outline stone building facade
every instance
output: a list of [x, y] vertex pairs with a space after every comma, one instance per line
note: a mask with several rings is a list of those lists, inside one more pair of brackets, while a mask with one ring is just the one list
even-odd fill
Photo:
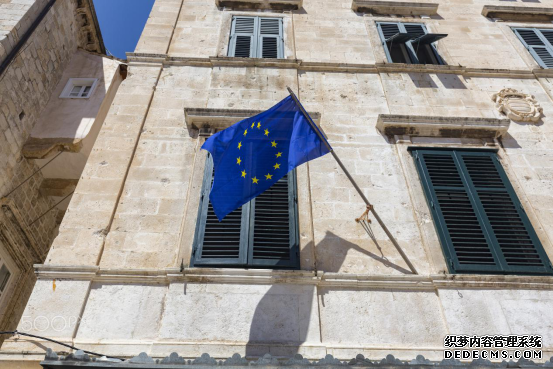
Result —
[[[360, 353], [375, 360], [390, 354], [409, 360], [420, 354], [431, 360], [442, 360], [445, 335], [541, 335], [544, 361], [553, 354], [553, 280], [550, 261], [553, 257], [553, 143], [552, 26], [553, 2], [481, 0], [413, 1], [319, 0], [157, 0], [135, 51], [129, 54], [128, 78], [121, 84], [100, 131], [57, 236], [44, 263], [34, 268], [38, 279], [18, 329], [96, 352], [126, 358], [142, 352], [159, 359], [173, 352], [190, 359], [207, 351], [213, 358], [229, 358], [234, 352], [252, 359], [267, 353], [284, 359], [298, 353], [315, 360], [329, 354], [344, 360]], [[218, 233], [208, 241], [209, 204], [205, 203], [211, 162], [200, 146], [211, 133], [267, 109], [288, 95], [287, 86], [297, 93], [417, 271], [413, 273], [375, 219], [366, 229], [354, 220], [366, 207], [330, 154], [298, 167], [288, 183], [290, 212], [290, 254], [266, 257], [264, 265], [255, 262], [255, 218], [240, 218], [244, 240], [233, 243], [249, 257], [223, 257], [203, 263], [209, 241], [219, 252], [232, 235]], [[21, 336], [3, 342], [1, 363], [37, 368], [47, 346], [59, 352], [67, 347]]]
[[[80, 176], [98, 129], [102, 122], [101, 105], [105, 111], [110, 104], [108, 89], [113, 95], [122, 78], [118, 72], [121, 62], [105, 56], [105, 51], [93, 8], [90, 1], [2, 0], [0, 4], [0, 260], [0, 331], [16, 329], [36, 280], [33, 265], [43, 263], [67, 205], [67, 200]], [[81, 99], [62, 98], [62, 93], [73, 77], [85, 77], [96, 83], [95, 88]], [[48, 164], [42, 171], [38, 169]], [[58, 202], [57, 208], [51, 209]]]

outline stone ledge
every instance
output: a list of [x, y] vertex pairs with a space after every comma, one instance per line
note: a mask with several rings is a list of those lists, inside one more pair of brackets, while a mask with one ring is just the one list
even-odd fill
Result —
[[303, 0], [215, 0], [216, 6], [220, 8], [229, 8], [235, 10], [259, 10], [257, 9], [265, 10], [282, 11], [297, 10], [302, 7]]
[[473, 117], [455, 117], [433, 116], [418, 116], [402, 115], [380, 114], [377, 123], [376, 127], [383, 135], [390, 136], [401, 135], [412, 136], [435, 137], [460, 138], [497, 138], [506, 133], [509, 127], [510, 120], [506, 119], [483, 118]]
[[62, 151], [73, 153], [79, 153], [82, 147], [82, 139], [72, 138], [40, 138], [30, 137], [25, 143], [22, 149], [23, 156], [28, 159], [43, 159], [53, 153], [56, 153]]
[[[184, 111], [186, 124], [189, 130], [200, 130], [200, 135], [209, 135], [215, 132], [215, 131], [227, 128], [233, 124], [247, 118], [254, 116], [263, 112], [264, 110], [225, 109], [194, 108], [185, 108]], [[309, 114], [317, 125], [319, 125], [320, 118], [320, 114], [315, 112], [309, 112]]]
[[239, 283], [247, 285], [280, 283], [289, 284], [315, 285], [329, 288], [336, 287], [341, 288], [372, 289], [434, 290], [442, 288], [528, 289], [553, 290], [553, 276], [538, 276], [457, 274], [421, 275], [372, 275], [318, 272], [303, 270], [246, 269], [232, 268], [187, 268], [143, 269], [118, 269], [110, 268], [104, 269], [97, 266], [79, 266], [47, 265], [35, 264], [34, 268], [38, 279], [85, 280], [108, 283], [120, 283], [167, 284], [180, 282], [222, 284], [234, 284]]
[[275, 59], [220, 57], [180, 57], [163, 54], [127, 53], [128, 60], [131, 66], [155, 66], [159, 66], [159, 64], [175, 66], [187, 66], [210, 67], [220, 66], [241, 67], [253, 67], [288, 68], [306, 71], [357, 73], [428, 73], [464, 75], [468, 77], [517, 78], [553, 77], [553, 69], [544, 69], [540, 68], [523, 70], [519, 69], [510, 70], [506, 69], [476, 68], [468, 68], [463, 66], [445, 65], [392, 63], [363, 64], [349, 63], [317, 62], [306, 62], [300, 59]]
[[484, 5], [481, 15], [490, 18], [497, 18], [506, 21], [538, 22], [548, 22], [553, 21], [553, 8], [536, 7], [506, 6]]
[[433, 15], [437, 14], [439, 4], [435, 3], [400, 2], [394, 1], [355, 0], [354, 0], [352, 2], [352, 8], [355, 12], [378, 14], [389, 14], [409, 16], [412, 15]]

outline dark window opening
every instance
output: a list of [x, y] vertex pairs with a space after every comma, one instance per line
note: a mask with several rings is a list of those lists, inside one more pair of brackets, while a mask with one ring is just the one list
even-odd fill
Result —
[[445, 64], [439, 55], [435, 46], [437, 41], [448, 36], [445, 34], [436, 34], [428, 33], [424, 24], [379, 22], [377, 25], [380, 37], [389, 62], [395, 63], [418, 64]]

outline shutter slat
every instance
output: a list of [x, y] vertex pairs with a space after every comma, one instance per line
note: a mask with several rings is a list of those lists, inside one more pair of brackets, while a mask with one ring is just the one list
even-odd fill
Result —
[[[490, 156], [469, 156], [463, 155], [463, 161], [476, 191], [503, 255], [508, 265], [514, 265], [544, 266], [534, 246], [531, 238], [527, 231], [520, 213], [507, 190], [498, 170]], [[490, 190], [486, 189], [488, 181], [494, 184], [497, 190]], [[509, 217], [508, 227], [505, 227], [504, 221], [505, 217]], [[516, 238], [513, 238], [513, 229], [517, 229]]]
[[[552, 46], [553, 36], [553, 32], [545, 30], [533, 29], [515, 28], [513, 29], [523, 44], [530, 52], [540, 65], [545, 68], [553, 68], [553, 51]], [[544, 43], [544, 39], [548, 41]]]
[[398, 24], [392, 23], [380, 23], [378, 24], [381, 30], [384, 37], [384, 41], [387, 40], [398, 33], [400, 33], [400, 30]]
[[236, 43], [234, 56], [237, 57], [249, 58], [250, 56], [251, 45], [252, 41], [252, 37], [250, 36], [245, 36], [237, 35], [236, 38]]
[[260, 34], [263, 35], [269, 35], [280, 36], [280, 18], [261, 18], [260, 21]]
[[[553, 274], [552, 270], [544, 250], [520, 204], [512, 187], [503, 169], [492, 152], [456, 150], [415, 150], [417, 166], [425, 191], [445, 254], [452, 262], [449, 267], [455, 272], [511, 273], [527, 274]], [[448, 171], [449, 178], [445, 179], [441, 172]], [[452, 169], [454, 165], [457, 170], [456, 174]]]
[[235, 17], [235, 32], [237, 33], [254, 35], [255, 18], [253, 17]]
[[406, 24], [404, 25], [407, 32], [408, 33], [416, 34], [418, 36], [422, 36], [426, 34], [426, 31], [423, 25], [417, 24]]
[[[253, 243], [253, 259], [271, 259], [278, 258], [284, 260], [290, 260], [290, 254], [289, 216], [288, 183], [288, 175], [283, 177], [270, 188], [256, 198], [255, 207], [255, 221]], [[271, 232], [266, 231], [266, 222], [271, 222], [276, 226], [286, 231], [285, 237], [278, 237]], [[286, 196], [282, 196], [278, 191], [286, 190]], [[264, 245], [270, 245], [270, 249], [266, 249]], [[275, 209], [277, 214], [280, 215], [277, 219], [275, 216]], [[266, 251], [268, 250], [274, 251], [273, 253]]]
[[196, 253], [195, 258], [193, 262], [194, 266], [245, 266], [247, 252], [244, 248], [244, 241], [246, 229], [243, 226], [243, 219], [247, 219], [248, 213], [244, 214], [243, 207], [237, 209], [230, 213], [220, 222], [216, 216], [209, 197], [209, 192], [213, 184], [213, 161], [211, 155], [208, 155], [205, 168], [203, 188], [202, 187], [203, 199], [200, 204], [200, 215], [198, 221], [199, 222], [194, 240]]
[[438, 205], [435, 210], [445, 226], [444, 234], [448, 239], [453, 258], [457, 261], [459, 270], [463, 270], [463, 266], [471, 266], [475, 265], [495, 267], [497, 263], [490, 248], [482, 226], [475, 211], [469, 195], [465, 187], [458, 167], [451, 153], [424, 152], [422, 156], [428, 178], [433, 189]]

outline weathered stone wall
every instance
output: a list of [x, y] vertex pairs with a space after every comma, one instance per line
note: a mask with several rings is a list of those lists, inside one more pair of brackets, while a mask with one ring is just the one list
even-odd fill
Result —
[[[56, 211], [53, 211], [36, 220], [52, 206], [50, 201], [38, 192], [43, 178], [39, 172], [13, 192], [9, 193], [32, 175], [38, 168], [34, 162], [24, 158], [21, 153], [24, 144], [50, 98], [62, 75], [65, 67], [79, 46], [80, 30], [75, 17], [76, 1], [57, 1], [6, 70], [0, 77], [0, 196], [7, 196], [22, 218], [22, 223], [16, 226], [29, 231], [39, 255], [35, 258], [27, 260], [20, 271], [22, 276], [17, 283], [17, 292], [11, 300], [5, 317], [0, 324], [2, 330], [15, 329], [34, 283], [32, 264], [43, 262], [51, 243], [56, 224]], [[14, 0], [0, 2], [0, 61], [3, 61], [45, 6], [48, 1]], [[25, 249], [30, 245], [19, 245]]]
[[[105, 122], [63, 224], [44, 265], [37, 270], [39, 280], [25, 314], [36, 316], [39, 306], [53, 306], [42, 314], [81, 318], [80, 324], [42, 333], [105, 354], [131, 356], [143, 351], [160, 358], [174, 351], [191, 358], [206, 352], [221, 359], [237, 352], [254, 357], [266, 352], [285, 357], [298, 352], [315, 359], [329, 353], [346, 360], [360, 353], [377, 360], [389, 352], [406, 360], [422, 354], [434, 360], [441, 359], [444, 334], [542, 334], [545, 359], [553, 353], [552, 277], [518, 276], [448, 275], [445, 260], [408, 146], [496, 148], [500, 159], [548, 255], [553, 260], [553, 194], [553, 148], [551, 71], [542, 71], [509, 29], [517, 22], [495, 22], [480, 15], [484, 1], [457, 0], [440, 1], [438, 15], [427, 18], [374, 16], [353, 13], [350, 1], [304, 0], [302, 9], [284, 14], [286, 61], [268, 63], [225, 59], [231, 14], [267, 14], [216, 8], [212, 0], [157, 1], [131, 61], [128, 80], [124, 81]], [[381, 228], [373, 221], [373, 239], [353, 220], [364, 211], [364, 204], [330, 155], [297, 168], [302, 271], [189, 268], [205, 155], [200, 149], [204, 139], [185, 119], [185, 108], [266, 110], [287, 95], [286, 85], [295, 90], [308, 111], [321, 113], [321, 125], [332, 145], [420, 274], [413, 275]], [[506, 118], [493, 107], [492, 95], [507, 87], [534, 95], [545, 111], [538, 124], [511, 121], [508, 133], [499, 140], [448, 137], [387, 137], [375, 128], [379, 114], [426, 115], [453, 119], [459, 117]], [[434, 32], [450, 34], [437, 45], [448, 66], [382, 65], [386, 58], [374, 27], [377, 20], [423, 22]], [[36, 352], [35, 361], [44, 351], [34, 343], [9, 341], [3, 346], [4, 358], [22, 351]], [[490, 0], [484, 3], [503, 6], [505, 2]], [[553, 7], [553, 0], [539, 3], [544, 7]], [[532, 26], [552, 28], [550, 23]]]

